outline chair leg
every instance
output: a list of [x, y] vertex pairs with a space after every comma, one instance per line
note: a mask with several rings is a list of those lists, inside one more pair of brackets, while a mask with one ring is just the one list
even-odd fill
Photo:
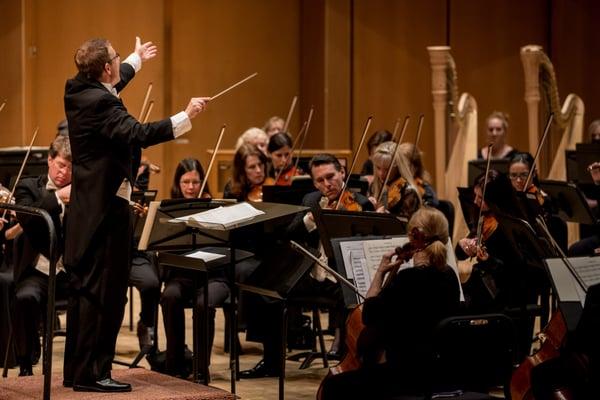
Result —
[[4, 358], [3, 367], [2, 377], [6, 379], [8, 372], [8, 360], [11, 348], [12, 348], [13, 342], [13, 333], [12, 326], [9, 327], [9, 332], [6, 349]]
[[284, 400], [284, 387], [285, 375], [286, 359], [287, 337], [287, 322], [288, 317], [287, 312], [287, 307], [284, 302], [282, 312], [281, 349], [280, 360], [280, 371], [278, 383], [279, 385], [279, 400]]
[[133, 319], [134, 315], [133, 302], [134, 291], [133, 290], [133, 286], [129, 286], [129, 330], [132, 331], [134, 330], [134, 326]]
[[328, 362], [324, 339], [322, 329], [320, 318], [320, 313], [318, 307], [313, 307], [313, 323], [314, 329], [319, 341], [319, 346], [321, 351], [321, 355], [323, 360], [323, 364], [324, 368], [329, 368]]

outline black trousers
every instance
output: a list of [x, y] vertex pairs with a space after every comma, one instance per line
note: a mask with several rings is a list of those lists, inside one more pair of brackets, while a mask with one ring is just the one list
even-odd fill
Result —
[[[204, 304], [204, 291], [199, 275], [189, 271], [171, 270], [161, 298], [161, 303], [166, 336], [166, 372], [173, 375], [183, 374], [185, 367], [185, 322], [184, 309], [193, 305], [194, 300], [203, 312], [209, 312], [209, 348], [211, 350], [214, 336], [214, 328], [215, 308], [224, 304], [231, 293], [226, 282], [220, 279], [209, 279], [208, 286], [208, 308]], [[204, 340], [200, 331], [200, 337], [194, 340]], [[200, 346], [202, 352], [205, 346]]]
[[[16, 358], [18, 362], [21, 366], [31, 366], [31, 364], [37, 357], [33, 354], [39, 351], [40, 345], [39, 329], [42, 323], [42, 319], [46, 314], [46, 310], [48, 291], [48, 276], [34, 269], [24, 278], [19, 281], [16, 286], [12, 317]], [[63, 272], [57, 274], [56, 279], [56, 299], [65, 298], [67, 282], [66, 274]]]
[[115, 197], [106, 216], [95, 233], [87, 250], [78, 265], [72, 266], [69, 289], [69, 306], [67, 316], [67, 335], [65, 349], [64, 379], [75, 384], [87, 384], [110, 377], [111, 365], [114, 357], [117, 336], [121, 326], [126, 302], [129, 274], [131, 264], [132, 230], [128, 201]]
[[134, 286], [140, 292], [141, 308], [139, 316], [143, 324], [147, 327], [154, 327], [155, 315], [158, 308], [160, 293], [160, 283], [158, 271], [153, 258], [152, 254], [144, 252], [135, 252], [132, 261], [132, 265], [129, 278], [129, 284]]
[[[8, 342], [9, 331], [11, 326], [11, 300], [14, 289], [13, 281], [14, 281], [12, 268], [0, 273], [0, 356], [3, 360], [6, 353], [6, 346]], [[15, 366], [15, 355], [12, 347], [9, 352], [8, 366], [11, 367]]]

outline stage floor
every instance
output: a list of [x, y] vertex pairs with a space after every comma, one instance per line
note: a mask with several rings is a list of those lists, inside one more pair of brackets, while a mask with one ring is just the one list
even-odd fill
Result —
[[[303, 370], [298, 369], [300, 363], [288, 361], [286, 367], [285, 399], [293, 400], [314, 400], [319, 384], [327, 371], [317, 359], [310, 368]], [[215, 338], [211, 362], [211, 386], [230, 392], [230, 386], [229, 355], [223, 352], [223, 338], [224, 320], [222, 310], [217, 310]], [[237, 382], [236, 394], [244, 399], [278, 399], [278, 383], [277, 378], [263, 378], [252, 380], [241, 380]], [[116, 350], [118, 359], [128, 361], [133, 360], [139, 349], [135, 328], [139, 311], [139, 297], [136, 290], [134, 298], [134, 332], [129, 330], [128, 308], [119, 337]], [[240, 358], [240, 366], [241, 370], [253, 367], [262, 357], [262, 346], [256, 343], [244, 341], [244, 335], [240, 334], [241, 345], [244, 353]], [[56, 337], [54, 341], [53, 374], [61, 374], [63, 369], [64, 337]], [[191, 310], [186, 310], [186, 342], [191, 349]], [[159, 322], [159, 346], [161, 350], [165, 350], [165, 339], [164, 328], [161, 314]], [[97, 398], [70, 391], [74, 394], [73, 399], [80, 399]], [[34, 366], [34, 375], [41, 376], [42, 362]], [[18, 368], [9, 370], [9, 377], [16, 377], [18, 373]], [[118, 370], [126, 368], [115, 364], [113, 368], [117, 377]], [[139, 365], [149, 369], [148, 363], [144, 359]], [[327, 327], [326, 314], [322, 316], [322, 325]], [[326, 346], [329, 347], [332, 338], [326, 336]], [[5, 400], [4, 394], [5, 390], [0, 390], [0, 400]], [[144, 400], [152, 399], [144, 396]], [[41, 382], [39, 391], [41, 395]]]

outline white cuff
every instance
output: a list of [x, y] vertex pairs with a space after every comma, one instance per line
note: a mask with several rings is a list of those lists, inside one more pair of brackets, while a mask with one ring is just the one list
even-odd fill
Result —
[[318, 228], [317, 227], [316, 223], [311, 219], [310, 218], [308, 213], [303, 217], [303, 221], [306, 228], [308, 232], [311, 232]]
[[136, 73], [140, 71], [142, 66], [142, 62], [141, 58], [137, 53], [133, 52], [123, 61], [123, 63], [127, 63], [131, 65], [134, 69]]
[[176, 138], [191, 130], [192, 128], [192, 124], [190, 119], [185, 111], [182, 111], [170, 117], [172, 125], [174, 138]]

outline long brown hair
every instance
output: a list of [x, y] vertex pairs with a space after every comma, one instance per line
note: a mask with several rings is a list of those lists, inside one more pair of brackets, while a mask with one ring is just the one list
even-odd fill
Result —
[[245, 199], [251, 188], [252, 184], [248, 181], [245, 170], [246, 162], [247, 158], [251, 156], [256, 156], [262, 164], [266, 173], [267, 158], [256, 146], [248, 144], [242, 144], [237, 150], [234, 156], [233, 163], [233, 173], [231, 183], [231, 193], [236, 197]]

